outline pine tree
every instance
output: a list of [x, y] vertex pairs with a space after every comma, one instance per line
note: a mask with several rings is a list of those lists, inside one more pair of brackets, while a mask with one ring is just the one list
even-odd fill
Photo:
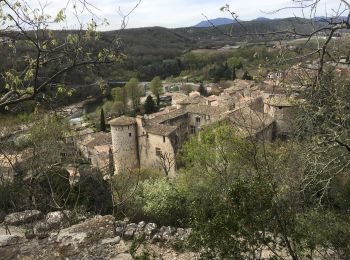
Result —
[[146, 99], [144, 106], [145, 114], [151, 114], [155, 112], [156, 112], [156, 108], [155, 103], [151, 95], [149, 95]]
[[103, 107], [101, 110], [100, 117], [100, 131], [106, 132], [104, 131], [106, 131], [106, 127], [105, 118]]

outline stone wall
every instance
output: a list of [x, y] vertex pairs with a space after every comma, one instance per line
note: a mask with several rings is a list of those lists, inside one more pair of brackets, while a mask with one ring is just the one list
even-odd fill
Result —
[[[7, 259], [108, 259], [131, 260], [145, 252], [149, 252], [153, 259], [196, 259], [197, 255], [190, 252], [178, 252], [173, 249], [173, 245], [177, 245], [181, 244], [185, 246], [192, 229], [187, 229], [171, 227], [159, 227], [154, 223], [138, 222], [140, 223], [130, 223], [127, 219], [122, 221], [116, 221], [113, 216], [96, 216], [85, 220], [73, 218], [80, 223], [72, 224], [67, 220], [73, 215], [70, 211], [60, 212], [52, 212], [45, 215], [37, 211], [26, 211], [8, 215], [0, 226], [0, 259]], [[6, 227], [12, 233], [10, 234], [5, 232]], [[135, 248], [135, 242], [138, 246]]]
[[[149, 133], [139, 138], [139, 144], [141, 164], [141, 168], [153, 168], [158, 169], [162, 171], [161, 163], [161, 159], [156, 153], [157, 147], [162, 154], [167, 154], [171, 158], [175, 158], [175, 154], [173, 146], [171, 140], [168, 136], [161, 136]], [[171, 167], [170, 174], [172, 177], [175, 173], [175, 166]]]
[[112, 136], [113, 152], [113, 156], [115, 168], [115, 172], [117, 173], [124, 169], [133, 169], [138, 167], [139, 162], [138, 158], [137, 137], [137, 129], [136, 125], [118, 126], [112, 126], [111, 131]]

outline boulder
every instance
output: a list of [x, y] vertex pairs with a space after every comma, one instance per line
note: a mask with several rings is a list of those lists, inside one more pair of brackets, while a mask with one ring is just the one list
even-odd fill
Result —
[[58, 243], [58, 249], [70, 252], [69, 251], [75, 252], [79, 248], [84, 247], [88, 247], [88, 245], [92, 244], [104, 239], [115, 238], [114, 225], [114, 216], [97, 216], [84, 222], [61, 230], [56, 237], [56, 235], [51, 235], [50, 239]]
[[137, 224], [133, 223], [127, 225], [124, 233], [124, 239], [126, 240], [130, 240], [132, 239], [137, 228]]
[[47, 227], [50, 229], [60, 228], [67, 225], [68, 222], [69, 224], [69, 218], [73, 217], [72, 216], [72, 212], [68, 210], [63, 210], [65, 211], [61, 211], [51, 212], [46, 215], [45, 220]]
[[0, 235], [0, 247], [3, 247], [18, 244], [25, 241], [26, 239], [24, 237], [16, 235]]
[[156, 233], [157, 229], [157, 225], [154, 223], [149, 223], [145, 226], [144, 230], [145, 234], [150, 237], [154, 234]]
[[103, 245], [108, 244], [115, 245], [113, 244], [118, 244], [121, 240], [121, 239], [118, 235], [117, 237], [104, 239], [101, 241], [102, 246]]
[[175, 234], [176, 232], [176, 228], [169, 226], [167, 227], [166, 227], [163, 233], [163, 235], [162, 235], [164, 240], [171, 240]]
[[116, 235], [122, 237], [124, 234], [127, 224], [127, 222], [123, 221], [115, 221], [115, 227], [116, 227], [115, 229]]
[[26, 211], [14, 213], [10, 214], [5, 217], [5, 224], [10, 225], [16, 226], [25, 224], [39, 220], [43, 218], [43, 216], [41, 212], [37, 210], [26, 210]]
[[162, 232], [158, 232], [152, 237], [151, 242], [152, 243], [164, 242], [164, 240]]
[[142, 221], [140, 222], [139, 222], [137, 227], [137, 231], [143, 231], [146, 225], [146, 222]]

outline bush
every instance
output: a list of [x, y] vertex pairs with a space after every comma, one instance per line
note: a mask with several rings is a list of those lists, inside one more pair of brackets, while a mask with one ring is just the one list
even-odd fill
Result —
[[146, 215], [152, 220], [162, 225], [178, 225], [182, 223], [185, 215], [186, 210], [184, 206], [185, 199], [166, 178], [160, 178], [162, 179], [150, 180], [146, 180], [142, 185], [142, 198], [143, 202], [142, 209], [145, 215]]

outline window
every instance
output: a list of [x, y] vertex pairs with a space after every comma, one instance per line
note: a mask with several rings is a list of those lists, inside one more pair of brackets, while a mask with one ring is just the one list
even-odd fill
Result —
[[201, 119], [198, 115], [195, 119], [196, 121], [196, 123], [200, 123]]
[[165, 137], [166, 136], [163, 136], [163, 140], [164, 144], [166, 140]]
[[191, 134], [194, 134], [192, 135], [196, 134], [196, 128], [193, 126], [189, 127], [191, 128], [190, 131], [191, 129]]
[[156, 156], [160, 157], [161, 155], [161, 149], [157, 147], [155, 148], [156, 152]]
[[133, 134], [129, 133], [129, 137], [133, 136], [131, 135]]

